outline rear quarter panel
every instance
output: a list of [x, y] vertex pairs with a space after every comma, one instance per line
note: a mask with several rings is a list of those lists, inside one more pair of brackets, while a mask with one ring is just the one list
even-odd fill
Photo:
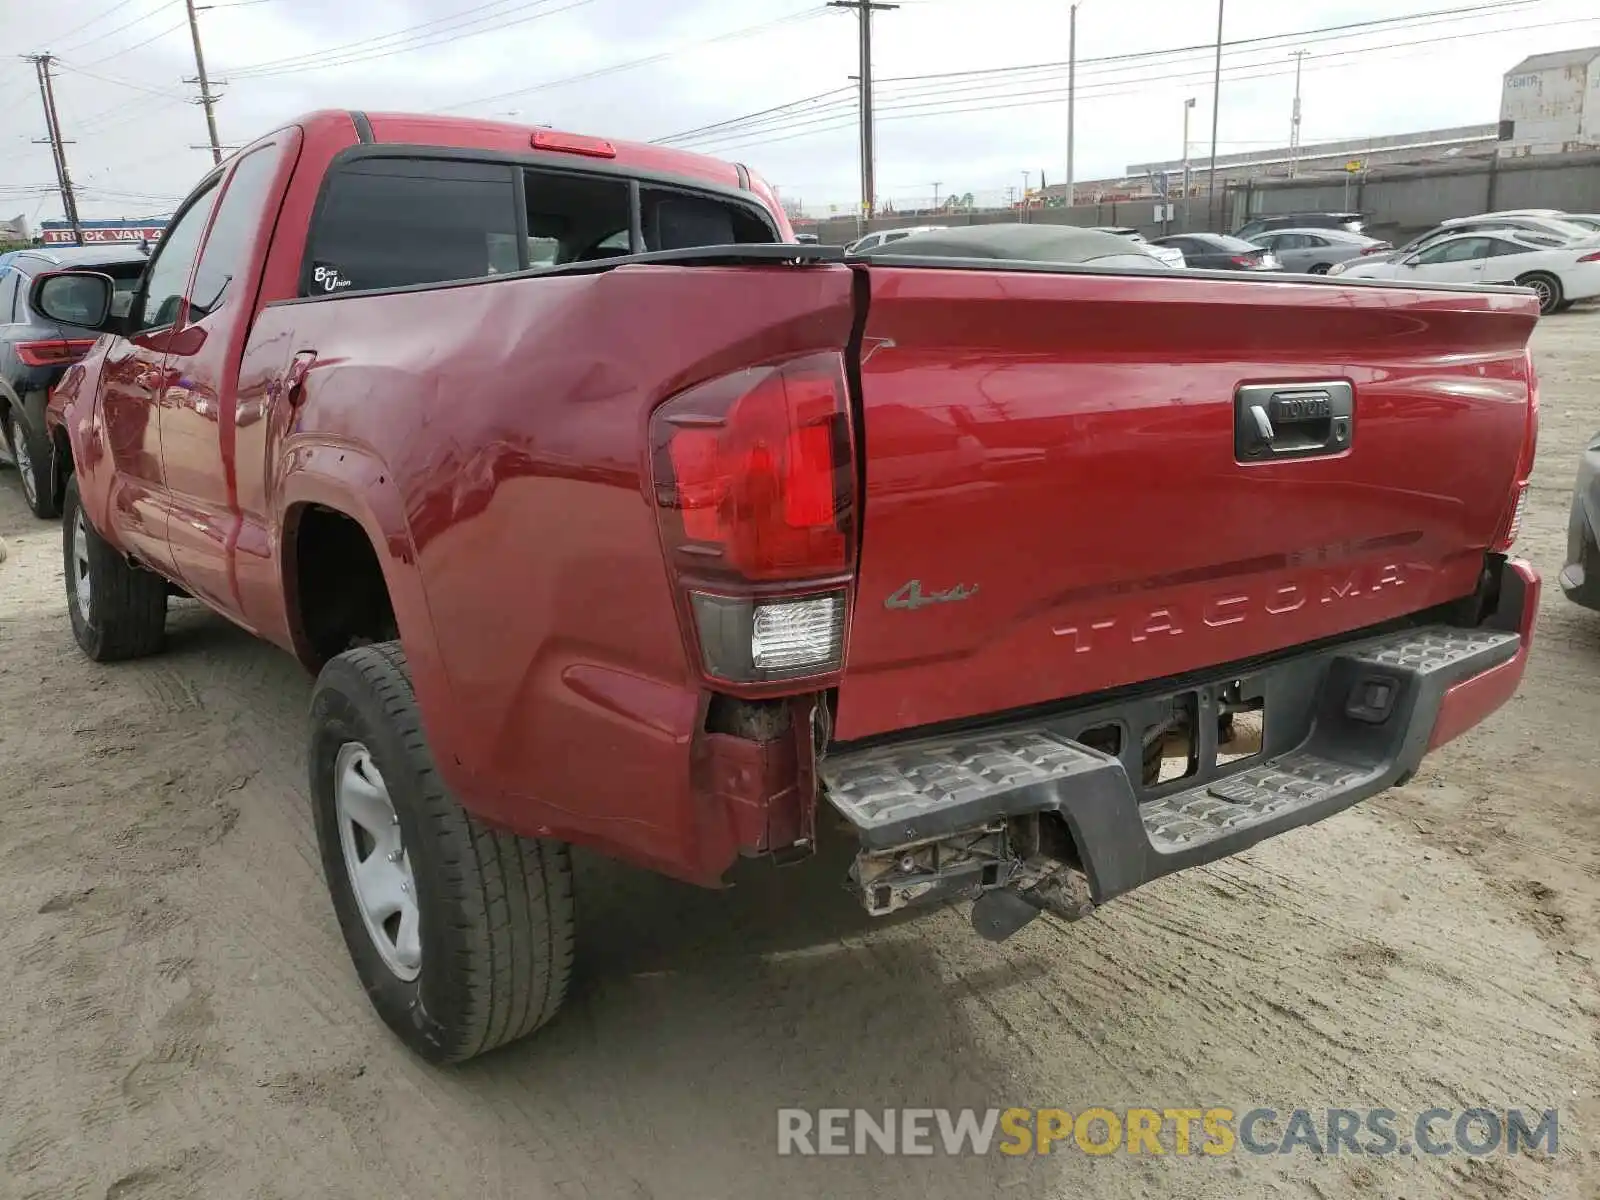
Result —
[[379, 543], [392, 575], [415, 576], [418, 602], [400, 626], [409, 658], [439, 665], [416, 680], [428, 736], [445, 778], [471, 810], [510, 829], [586, 842], [675, 875], [708, 883], [719, 875], [735, 852], [723, 816], [697, 807], [690, 790], [691, 747], [701, 719], [701, 688], [685, 653], [650, 496], [645, 446], [648, 414], [657, 402], [695, 382], [756, 363], [846, 345], [851, 323], [851, 278], [848, 269], [624, 267], [595, 275], [531, 277], [388, 295], [341, 297], [281, 306], [264, 315], [262, 331], [292, 323], [282, 354], [313, 347], [319, 355], [293, 428], [286, 429], [270, 503], [280, 512], [307, 487], [299, 476], [319, 462], [342, 471], [358, 456], [375, 495], [391, 489], [404, 521], [403, 537]]

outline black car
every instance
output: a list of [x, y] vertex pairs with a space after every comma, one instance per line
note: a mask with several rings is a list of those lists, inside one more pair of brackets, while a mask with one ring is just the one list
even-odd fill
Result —
[[[45, 430], [45, 407], [49, 391], [69, 366], [83, 356], [99, 336], [93, 329], [49, 321], [32, 311], [28, 296], [35, 276], [67, 268], [98, 271], [111, 276], [116, 285], [116, 305], [125, 312], [146, 260], [145, 252], [137, 246], [114, 245], [91, 247], [47, 247], [0, 254], [0, 432], [20, 475], [24, 494], [31, 510], [42, 519], [59, 516], [63, 478], [55, 469], [54, 455]], [[85, 320], [94, 319], [86, 309]]]
[[1358, 212], [1301, 212], [1258, 217], [1242, 225], [1234, 234], [1238, 238], [1252, 240], [1259, 234], [1279, 229], [1337, 229], [1352, 233], [1364, 232], [1365, 222], [1364, 215]]
[[1171, 247], [1182, 251], [1187, 266], [1196, 269], [1258, 271], [1277, 271], [1282, 269], [1281, 264], [1269, 250], [1231, 236], [1206, 233], [1190, 233], [1153, 239], [1153, 245]]
[[1560, 585], [1568, 598], [1581, 606], [1600, 611], [1600, 432], [1589, 441], [1580, 461], [1569, 520], [1567, 561], [1559, 576]]

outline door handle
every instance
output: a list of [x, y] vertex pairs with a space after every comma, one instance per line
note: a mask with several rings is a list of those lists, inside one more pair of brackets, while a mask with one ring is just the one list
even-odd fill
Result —
[[1236, 391], [1234, 431], [1236, 460], [1242, 463], [1334, 455], [1347, 450], [1353, 442], [1353, 387], [1346, 381], [1245, 385]]
[[283, 379], [283, 389], [290, 406], [298, 406], [304, 399], [304, 383], [307, 375], [317, 358], [316, 351], [306, 350], [296, 354], [291, 361]]

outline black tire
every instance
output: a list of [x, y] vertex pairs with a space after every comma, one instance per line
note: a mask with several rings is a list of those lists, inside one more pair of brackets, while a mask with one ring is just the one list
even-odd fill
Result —
[[[76, 477], [69, 480], [64, 494], [63, 547], [68, 611], [74, 637], [88, 658], [100, 662], [130, 659], [157, 653], [163, 645], [167, 602], [167, 581], [131, 562], [97, 533], [83, 511]], [[79, 576], [87, 569], [88, 605], [85, 611], [78, 585]]]
[[5, 419], [6, 445], [21, 478], [24, 497], [33, 514], [42, 519], [53, 519], [61, 516], [61, 504], [53, 480], [53, 449], [42, 431], [34, 431], [20, 408], [13, 408]]
[[1543, 272], [1531, 272], [1515, 280], [1518, 286], [1532, 288], [1540, 297], [1540, 315], [1546, 315], [1558, 311], [1564, 300], [1560, 281], [1556, 276]]
[[1573, 300], [1563, 300], [1557, 304], [1554, 311], [1559, 312], [1564, 312], [1570, 310], [1577, 302]]
[[[564, 1000], [572, 967], [575, 923], [570, 852], [563, 842], [527, 839], [487, 827], [465, 811], [443, 786], [424, 734], [405, 655], [396, 641], [355, 648], [331, 659], [321, 670], [311, 699], [309, 756], [313, 809], [324, 872], [340, 927], [363, 987], [381, 1019], [411, 1050], [435, 1064], [460, 1062], [526, 1036], [553, 1018]], [[334, 781], [340, 749], [356, 742], [364, 747], [386, 790], [414, 885], [421, 960], [410, 980], [389, 966], [365, 923], [345, 855]]]
[[1313, 275], [1324, 275], [1329, 272], [1331, 264], [1323, 263], [1313, 264], [1306, 273]]

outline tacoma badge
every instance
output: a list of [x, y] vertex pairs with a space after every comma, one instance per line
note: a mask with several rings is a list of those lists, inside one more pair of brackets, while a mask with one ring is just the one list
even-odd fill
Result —
[[913, 579], [892, 593], [884, 602], [886, 608], [915, 610], [932, 604], [947, 603], [966, 600], [977, 594], [979, 587], [975, 584], [969, 587], [960, 583], [942, 592], [923, 592], [920, 580]]

